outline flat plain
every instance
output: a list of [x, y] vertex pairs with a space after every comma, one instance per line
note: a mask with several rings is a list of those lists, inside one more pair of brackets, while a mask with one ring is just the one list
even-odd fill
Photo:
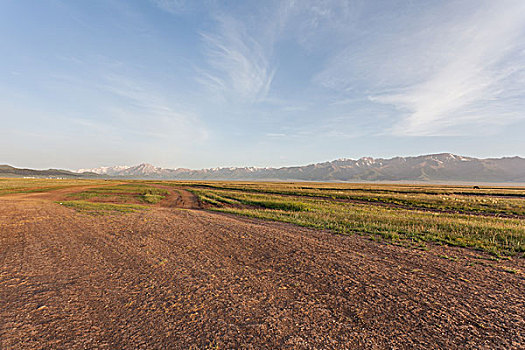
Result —
[[338, 349], [429, 348], [525, 348], [525, 188], [454, 186], [320, 183], [127, 181], [27, 179], [0, 179], [0, 349], [171, 348], [221, 349], [242, 348]]

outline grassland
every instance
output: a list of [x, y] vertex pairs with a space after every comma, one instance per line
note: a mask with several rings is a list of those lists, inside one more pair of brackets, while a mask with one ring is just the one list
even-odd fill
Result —
[[344, 201], [349, 201], [403, 207], [409, 209], [417, 209], [441, 211], [449, 211], [461, 213], [474, 214], [478, 213], [491, 215], [514, 216], [525, 216], [525, 189], [511, 188], [474, 190], [470, 188], [460, 187], [408, 186], [381, 185], [363, 185], [359, 188], [355, 185], [330, 184], [331, 187], [326, 187], [327, 184], [311, 185], [284, 183], [239, 184], [231, 183], [201, 184], [193, 183], [189, 186], [212, 189], [238, 191], [253, 193], [260, 193], [276, 195], [306, 197]]
[[120, 184], [113, 186], [107, 186], [85, 190], [81, 192], [71, 194], [67, 197], [77, 200], [84, 200], [99, 201], [123, 203], [137, 202], [140, 203], [155, 204], [159, 202], [169, 194], [168, 190], [151, 186], [151, 185], [135, 182], [134, 183]]
[[204, 183], [194, 182], [185, 184], [203, 202], [208, 204], [210, 210], [290, 223], [313, 228], [326, 229], [345, 234], [358, 233], [399, 243], [424, 247], [425, 241], [477, 249], [496, 255], [513, 255], [522, 256], [525, 251], [525, 190], [517, 188], [496, 188], [474, 189], [466, 187], [438, 186], [328, 184], [268, 183]]
[[[42, 192], [52, 191], [68, 187], [72, 188], [59, 203], [81, 212], [94, 214], [131, 212], [144, 209], [165, 199], [170, 195], [169, 187], [175, 189], [174, 195], [185, 190], [192, 192], [205, 206], [208, 210], [269, 220], [280, 221], [313, 228], [324, 229], [343, 234], [360, 234], [398, 244], [411, 245], [424, 250], [426, 242], [473, 248], [490, 253], [496, 256], [525, 256], [525, 188], [511, 187], [483, 187], [479, 189], [463, 186], [397, 185], [374, 184], [238, 182], [122, 181], [37, 179], [0, 179], [0, 194]], [[75, 185], [82, 188], [74, 190]]]
[[163, 199], [170, 194], [168, 190], [152, 186], [148, 184], [137, 181], [125, 183], [121, 181], [90, 180], [76, 179], [33, 179], [8, 178], [4, 179], [0, 179], [0, 195], [32, 193], [42, 193], [65, 189], [69, 189], [62, 200], [55, 201], [61, 205], [72, 208], [79, 212], [92, 214], [128, 213], [148, 209], [147, 205], [159, 203]]
[[[92, 348], [152, 348], [181, 349], [192, 343], [197, 348], [238, 348], [277, 349], [291, 347], [332, 348], [434, 348], [455, 349], [482, 345], [496, 349], [524, 348], [523, 321], [525, 259], [496, 256], [508, 253], [520, 256], [524, 219], [517, 217], [498, 217], [489, 210], [474, 214], [418, 209], [390, 203], [331, 198], [322, 193], [341, 192], [352, 196], [354, 191], [366, 192], [360, 186], [327, 184], [292, 184], [107, 181], [94, 185], [79, 184], [42, 193], [22, 193], [0, 197], [0, 239], [2, 310], [9, 320], [0, 337], [1, 348], [74, 348], [77, 343]], [[409, 186], [388, 192], [390, 185], [372, 190], [393, 196], [406, 194], [418, 199]], [[451, 247], [447, 244], [468, 246], [493, 252], [495, 256], [465, 248]], [[170, 193], [157, 204], [148, 203], [150, 196], [161, 196]], [[326, 229], [310, 231], [297, 225]], [[247, 219], [239, 215], [255, 216], [263, 220]], [[273, 223], [265, 220], [276, 220], [298, 224]], [[266, 192], [296, 192], [292, 195]], [[226, 212], [215, 214], [205, 209]]]
[[79, 212], [88, 214], [101, 215], [116, 213], [129, 213], [149, 209], [148, 205], [154, 204], [158, 203], [169, 195], [169, 191], [165, 189], [154, 187], [150, 185], [138, 182], [119, 184], [90, 188], [79, 192], [75, 192], [65, 195], [68, 200], [56, 202], [62, 205], [72, 208]]
[[45, 192], [77, 186], [101, 185], [106, 182], [102, 180], [66, 179], [36, 179], [14, 178], [0, 178], [0, 196], [9, 194], [22, 193], [32, 193]]

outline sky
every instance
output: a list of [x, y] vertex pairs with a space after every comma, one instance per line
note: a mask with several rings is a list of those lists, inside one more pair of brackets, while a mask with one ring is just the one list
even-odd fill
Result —
[[445, 152], [476, 157], [525, 156], [525, 0], [347, 0], [220, 1], [208, 0], [0, 0], [0, 163], [23, 167], [72, 169], [147, 163], [168, 168], [199, 168], [233, 166], [277, 166], [300, 165], [343, 158], [406, 156]]

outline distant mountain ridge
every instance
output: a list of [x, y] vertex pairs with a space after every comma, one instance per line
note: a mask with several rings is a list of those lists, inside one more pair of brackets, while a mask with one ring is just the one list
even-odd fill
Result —
[[66, 170], [56, 169], [39, 170], [31, 169], [25, 169], [17, 168], [7, 165], [0, 165], [0, 177], [40, 177], [63, 178], [80, 178], [95, 177], [98, 175], [87, 172], [80, 174]]
[[486, 182], [525, 182], [525, 159], [520, 157], [510, 157], [482, 159], [460, 156], [449, 153], [442, 153], [410, 157], [397, 157], [389, 159], [365, 157], [357, 160], [343, 158], [332, 161], [301, 166], [274, 168], [239, 167], [214, 168], [195, 170], [182, 168], [170, 169], [156, 167], [150, 164], [142, 164], [130, 167], [120, 166], [78, 170], [76, 174], [96, 174], [120, 178], [162, 179], [185, 180], [277, 180], [332, 181], [420, 181], [424, 182], [439, 181]]

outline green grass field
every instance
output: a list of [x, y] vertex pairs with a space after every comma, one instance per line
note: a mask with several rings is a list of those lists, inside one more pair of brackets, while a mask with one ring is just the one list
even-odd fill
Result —
[[169, 186], [176, 190], [185, 189], [194, 193], [208, 210], [283, 222], [345, 234], [359, 234], [397, 244], [410, 245], [424, 249], [426, 242], [473, 248], [499, 256], [525, 256], [525, 187], [484, 187], [477, 189], [465, 186], [315, 183], [255, 182], [145, 181], [62, 180], [51, 179], [0, 179], [0, 194], [42, 192], [77, 186], [90, 186], [68, 194], [61, 204], [85, 213], [125, 213], [145, 209], [169, 196], [169, 191], [157, 185]]
[[487, 188], [476, 190], [467, 187], [439, 186], [380, 185], [290, 183], [242, 183], [222, 182], [210, 183], [194, 182], [184, 184], [204, 202], [208, 204], [210, 210], [290, 223], [308, 227], [331, 230], [343, 234], [362, 234], [404, 244], [419, 246], [427, 242], [474, 248], [497, 255], [515, 255], [522, 256], [525, 251], [525, 188]]
[[159, 202], [169, 194], [169, 191], [164, 189], [153, 187], [147, 184], [136, 182], [133, 183], [121, 184], [90, 189], [80, 192], [71, 194], [67, 197], [78, 200], [99, 200], [123, 203], [135, 202], [139, 202], [151, 204], [155, 204]]

